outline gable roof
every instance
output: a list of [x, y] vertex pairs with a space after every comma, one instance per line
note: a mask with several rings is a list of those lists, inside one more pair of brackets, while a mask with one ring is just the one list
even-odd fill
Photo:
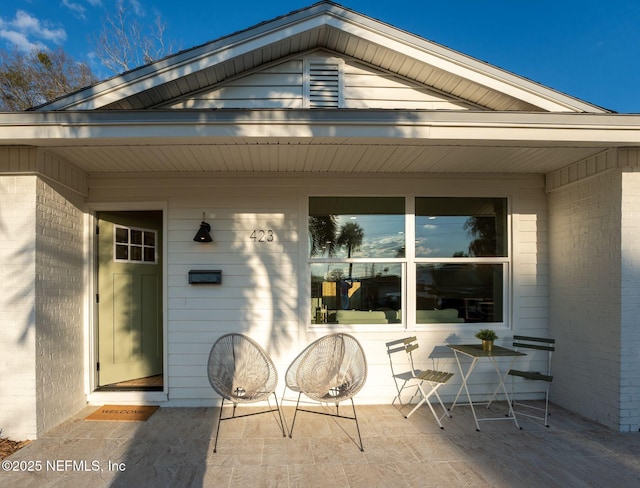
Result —
[[[95, 176], [111, 174], [246, 173], [310, 174], [315, 173], [369, 174], [442, 173], [544, 174], [548, 175], [589, 174], [616, 166], [616, 148], [640, 147], [640, 115], [615, 114], [329, 2], [322, 2], [125, 73], [27, 112], [0, 114], [0, 148], [20, 146], [38, 147], [38, 168], [57, 168], [55, 162], [64, 163], [79, 174]], [[373, 90], [357, 85], [363, 99], [351, 96], [352, 103], [310, 110], [310, 105], [225, 104], [253, 82], [292, 63], [299, 66], [320, 55], [337, 58], [354, 74], [397, 83], [384, 89], [404, 92], [404, 102], [418, 100], [425, 105], [396, 105], [394, 99], [384, 99], [388, 105], [371, 103]], [[22, 161], [0, 158], [0, 169], [23, 170]], [[296, 71], [297, 80], [306, 77], [306, 72]], [[235, 95], [223, 100], [222, 92]]]
[[139, 110], [165, 106], [172, 100], [186, 97], [191, 93], [215, 87], [227, 81], [294, 56], [320, 49], [343, 55], [440, 93], [486, 110], [497, 111], [596, 113], [610, 113], [604, 109], [561, 93], [346, 8], [333, 2], [325, 1], [179, 53], [120, 75], [37, 108], [38, 111], [115, 109], [120, 110]]

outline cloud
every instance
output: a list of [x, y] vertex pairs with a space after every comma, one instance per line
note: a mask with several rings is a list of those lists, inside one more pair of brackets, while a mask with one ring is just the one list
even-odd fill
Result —
[[129, 6], [134, 12], [137, 16], [144, 17], [145, 13], [144, 9], [141, 4], [138, 0], [130, 0], [129, 2]]
[[102, 0], [82, 0], [78, 1], [70, 0], [61, 0], [61, 6], [65, 7], [71, 11], [76, 17], [86, 21], [86, 17], [87, 7], [82, 3], [86, 2], [89, 6], [93, 7], [97, 7], [102, 6]]
[[77, 17], [83, 20], [86, 20], [86, 7], [85, 7], [79, 3], [73, 2], [70, 0], [62, 0], [61, 5], [67, 8]]
[[21, 50], [28, 51], [45, 48], [45, 43], [61, 44], [66, 40], [67, 36], [66, 31], [61, 27], [56, 27], [51, 25], [47, 22], [43, 22], [29, 13], [22, 10], [18, 10], [14, 19], [10, 20], [0, 19], [0, 38], [5, 39]]
[[416, 244], [416, 255], [420, 257], [426, 257], [430, 256], [435, 255], [437, 256], [440, 251], [440, 249], [436, 248], [432, 248], [426, 245]]
[[146, 13], [143, 6], [139, 0], [117, 0], [116, 7], [124, 9], [128, 13], [132, 13], [136, 17], [144, 17]]
[[29, 52], [36, 50], [40, 50], [47, 47], [42, 43], [35, 43], [30, 41], [25, 35], [15, 31], [7, 30], [0, 28], [0, 38], [4, 39], [22, 51]]

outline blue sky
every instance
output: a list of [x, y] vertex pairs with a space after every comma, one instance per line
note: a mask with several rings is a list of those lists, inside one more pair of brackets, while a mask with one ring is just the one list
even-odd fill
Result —
[[[450, 2], [422, 0], [410, 1], [342, 0], [341, 5], [359, 12], [570, 95], [609, 109], [625, 113], [640, 113], [640, 98], [638, 94], [640, 38], [640, 3], [636, 0], [506, 0], [484, 1], [459, 0]], [[0, 47], [9, 48], [13, 45], [26, 49], [32, 46], [61, 47], [76, 59], [90, 63], [96, 75], [110, 76], [94, 61], [88, 39], [98, 33], [105, 10], [114, 11], [115, 0], [3, 0], [0, 4]], [[255, 1], [184, 0], [180, 2], [165, 0], [123, 0], [142, 22], [151, 22], [158, 12], [166, 25], [165, 39], [172, 41], [178, 50], [189, 48], [315, 3], [311, 0], [269, 2]]]

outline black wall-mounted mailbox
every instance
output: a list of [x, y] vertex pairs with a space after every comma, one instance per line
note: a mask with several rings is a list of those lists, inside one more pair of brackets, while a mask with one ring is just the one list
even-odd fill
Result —
[[189, 270], [189, 284], [221, 284], [222, 270]]

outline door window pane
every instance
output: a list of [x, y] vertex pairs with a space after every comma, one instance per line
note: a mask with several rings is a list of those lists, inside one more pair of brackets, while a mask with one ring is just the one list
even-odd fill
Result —
[[156, 261], [155, 248], [151, 247], [145, 247], [144, 250], [144, 261], [152, 263]]
[[141, 230], [131, 229], [130, 232], [131, 238], [131, 242], [132, 244], [141, 245], [142, 243], [142, 237], [143, 233]]
[[115, 227], [115, 239], [116, 243], [128, 243], [129, 241], [129, 229], [122, 227]]
[[138, 246], [131, 246], [130, 251], [130, 255], [131, 253], [130, 259], [133, 261], [142, 261], [142, 247]]
[[129, 249], [127, 245], [116, 245], [115, 248], [115, 259], [118, 260], [128, 260], [128, 249]]

